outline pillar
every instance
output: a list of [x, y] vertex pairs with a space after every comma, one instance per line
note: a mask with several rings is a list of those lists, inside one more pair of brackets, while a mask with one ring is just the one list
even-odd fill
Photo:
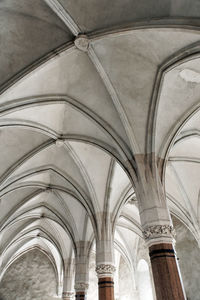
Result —
[[141, 223], [143, 230], [143, 234], [149, 250], [151, 264], [157, 300], [185, 300], [185, 297], [177, 263], [173, 246], [174, 241], [173, 236], [174, 234], [164, 191], [160, 177], [160, 173], [155, 165], [152, 169], [145, 161], [140, 161], [140, 181], [137, 187], [137, 192]]
[[149, 248], [152, 267], [157, 297], [159, 299], [185, 299], [184, 296], [178, 270], [176, 261], [175, 254], [172, 244], [166, 243], [163, 243], [154, 245]]
[[100, 300], [114, 300], [114, 281], [113, 277], [114, 277], [115, 268], [113, 265], [109, 264], [102, 264], [97, 266], [96, 270], [98, 278], [99, 299]]
[[[96, 261], [97, 263], [96, 270], [98, 278], [98, 282], [99, 300], [114, 300], [114, 275], [116, 268], [115, 270], [114, 261], [114, 245], [113, 238], [111, 234], [106, 235], [101, 235], [106, 239], [102, 240], [97, 240], [96, 243]], [[107, 230], [107, 234], [110, 231], [108, 230]]]
[[[159, 237], [165, 235], [169, 235], [172, 231], [172, 227], [164, 225], [155, 225], [143, 232], [145, 236], [148, 231], [148, 239], [147, 243], [149, 244], [149, 252], [155, 288], [157, 299], [164, 300], [184, 300], [185, 297], [177, 263], [175, 252], [173, 246], [173, 241], [169, 242], [168, 238], [166, 242], [163, 237], [163, 242], [156, 242], [155, 236]], [[149, 237], [149, 232], [152, 234]], [[154, 236], [155, 240], [152, 240]]]
[[72, 258], [68, 259], [65, 259], [64, 262], [65, 269], [64, 270], [63, 289], [62, 298], [64, 300], [73, 300], [74, 294], [73, 290], [74, 276], [74, 259]]
[[[178, 268], [174, 250], [172, 242], [171, 243], [167, 242], [160, 243], [156, 243], [152, 244], [149, 248], [149, 253], [150, 257], [155, 288], [157, 299], [162, 300], [184, 300], [185, 298]], [[159, 224], [156, 228], [162, 228]]]
[[89, 287], [89, 255], [90, 243], [86, 241], [81, 241], [76, 243], [75, 271], [75, 287], [74, 285], [75, 291], [75, 299], [78, 300], [83, 300], [87, 299], [87, 291]]

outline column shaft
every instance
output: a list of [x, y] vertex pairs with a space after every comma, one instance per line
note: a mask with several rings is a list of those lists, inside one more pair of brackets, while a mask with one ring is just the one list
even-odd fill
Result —
[[152, 245], [149, 249], [150, 259], [151, 259], [152, 269], [157, 299], [162, 300], [185, 300], [185, 299], [180, 278], [176, 261], [174, 250], [172, 244], [168, 243], [161, 243], [156, 245]]
[[78, 300], [86, 300], [86, 296], [85, 292], [76, 292], [76, 294], [75, 299]]
[[106, 277], [102, 278], [99, 278], [98, 287], [99, 285], [99, 300], [114, 300], [114, 282], [112, 277]]

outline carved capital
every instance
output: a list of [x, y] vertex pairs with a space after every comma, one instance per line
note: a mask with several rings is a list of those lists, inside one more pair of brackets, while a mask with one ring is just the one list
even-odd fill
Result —
[[171, 239], [175, 237], [175, 231], [171, 225], [153, 225], [148, 227], [143, 231], [143, 235], [146, 241], [149, 241], [155, 239], [155, 240], [161, 238], [167, 238]]
[[89, 284], [84, 282], [79, 282], [75, 283], [75, 290], [77, 291], [84, 292], [89, 288]]
[[116, 270], [116, 269], [113, 265], [109, 264], [101, 264], [97, 266], [96, 269], [97, 274], [99, 278], [106, 277], [112, 277], [114, 274]]
[[70, 292], [72, 291], [68, 292], [63, 292], [62, 297], [63, 300], [68, 300], [73, 298], [74, 294], [74, 292]]

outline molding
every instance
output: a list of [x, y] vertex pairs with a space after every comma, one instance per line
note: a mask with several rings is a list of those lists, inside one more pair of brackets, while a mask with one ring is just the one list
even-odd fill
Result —
[[[187, 139], [194, 138], [200, 138], [200, 130], [196, 128], [195, 129], [185, 130], [181, 131], [175, 140], [174, 145], [177, 145], [175, 144], [183, 142]], [[191, 120], [193, 116], [189, 119]], [[195, 117], [195, 114], [194, 115]]]
[[15, 87], [13, 86], [22, 80], [24, 80], [26, 76], [30, 76], [29, 75], [40, 67], [43, 67], [45, 63], [49, 63], [52, 59], [57, 59], [58, 56], [64, 52], [68, 50], [75, 49], [73, 41], [69, 41], [55, 48], [46, 54], [43, 55], [37, 59], [32, 63], [29, 64], [5, 81], [0, 85], [0, 96], [7, 90], [10, 88]]
[[[22, 156], [19, 160], [15, 161], [13, 165], [12, 165], [4, 172], [0, 178], [0, 183], [1, 187], [2, 187], [5, 181], [9, 179], [14, 172], [31, 158], [38, 154], [40, 152], [41, 152], [51, 146], [55, 143], [54, 139], [50, 139], [45, 142], [37, 146], [33, 149], [31, 150], [27, 153]], [[1, 191], [6, 187], [4, 187], [0, 189], [0, 191]]]
[[107, 38], [115, 36], [124, 35], [134, 31], [148, 29], [178, 29], [191, 32], [197, 32], [200, 30], [199, 25], [199, 18], [183, 17], [164, 17], [160, 18], [153, 18], [147, 21], [146, 19], [134, 21], [125, 24], [121, 26], [111, 26], [110, 28], [104, 29], [95, 30], [89, 33], [88, 36], [93, 40], [98, 40], [103, 38]]
[[143, 233], [144, 238], [149, 246], [149, 244], [154, 244], [163, 242], [167, 242], [166, 239], [167, 241], [172, 243], [173, 239], [175, 236], [175, 231], [171, 225], [151, 225], [153, 226], [146, 227]]
[[[148, 119], [148, 123], [147, 128], [150, 134], [146, 135], [146, 153], [153, 153], [154, 155], [155, 149], [155, 134], [157, 123], [156, 125], [157, 119], [157, 114], [158, 108], [160, 101], [160, 95], [164, 79], [166, 73], [175, 68], [181, 64], [186, 62], [192, 59], [199, 58], [200, 45], [198, 41], [180, 49], [171, 57], [160, 66], [157, 72], [154, 82], [152, 95], [149, 107]], [[180, 130], [186, 121], [198, 108], [198, 104], [194, 104], [192, 108], [190, 107], [189, 111], [180, 119], [182, 120], [178, 120], [172, 130], [165, 138], [159, 148], [157, 154], [159, 158], [164, 158], [168, 157], [171, 147]], [[158, 165], [161, 170], [161, 177], [164, 182], [164, 172], [166, 168], [166, 160], [160, 160], [159, 165]]]
[[180, 156], [176, 156], [172, 157], [172, 156], [167, 160], [170, 162], [179, 162], [194, 163], [200, 163], [200, 158], [196, 157], [192, 157]]
[[136, 140], [132, 127], [125, 111], [121, 103], [118, 95], [109, 77], [99, 59], [92, 46], [92, 44], [91, 43], [88, 49], [88, 55], [96, 70], [101, 78], [104, 85], [112, 101], [114, 106], [118, 113], [122, 124], [125, 130], [127, 136], [130, 142], [131, 146], [135, 153], [141, 153], [141, 152], [137, 143]]
[[73, 35], [77, 36], [80, 32], [81, 31], [80, 29], [73, 19], [66, 10], [59, 2], [58, 0], [44, 0], [46, 3], [54, 12], [63, 22], [72, 33]]
[[[130, 33], [137, 30], [152, 29], [180, 29], [185, 31], [194, 32], [199, 32], [199, 18], [165, 18], [161, 17], [163, 18], [157, 19], [136, 21], [129, 24], [126, 24], [120, 27], [113, 26], [108, 29], [99, 30], [95, 30], [87, 34], [90, 40], [97, 40], [114, 36], [117, 36]], [[0, 95], [20, 80], [37, 68], [47, 62], [51, 59], [57, 57], [57, 55], [65, 51], [66, 50], [74, 48], [74, 44], [72, 40], [71, 40], [63, 44], [50, 51], [46, 54], [41, 56], [32, 63], [24, 67], [24, 68], [0, 85]], [[54, 0], [44, 0], [47, 2], [54, 2]], [[66, 12], [70, 18], [69, 14]]]
[[176, 169], [173, 163], [171, 161], [169, 165], [174, 175], [177, 182], [177, 186], [184, 201], [184, 203], [189, 214], [191, 218], [192, 222], [194, 226], [194, 228], [198, 236], [198, 241], [200, 238], [200, 228], [196, 212], [191, 202], [184, 185], [181, 178]]
[[[74, 109], [78, 111], [84, 116], [91, 121], [108, 137], [112, 139], [112, 141], [116, 144], [119, 155], [125, 160], [129, 160], [133, 157], [127, 145], [109, 123], [108, 123], [98, 115], [92, 111], [87, 107], [81, 103], [79, 101], [64, 94], [53, 94], [47, 95], [31, 97], [19, 98], [9, 102], [1, 106], [0, 111], [0, 117], [11, 112], [27, 108], [28, 107], [32, 107], [42, 105], [54, 104], [58, 103], [63, 103], [70, 106]], [[108, 151], [110, 149], [103, 149]], [[55, 137], [58, 138], [59, 136]], [[64, 138], [64, 136], [61, 137]]]
[[[37, 248], [41, 251], [48, 257], [52, 264], [53, 265], [56, 276], [56, 278], [59, 278], [57, 267], [53, 253], [50, 250], [49, 254], [38, 241], [33, 244], [32, 245], [27, 247], [27, 244], [26, 239], [30, 240], [31, 235], [28, 234], [30, 234], [36, 229], [41, 230], [39, 231], [44, 234], [41, 237], [46, 241], [46, 240], [52, 244], [56, 249], [56, 250], [61, 258], [62, 257], [61, 252], [62, 254], [61, 250], [55, 240], [53, 235], [51, 235], [40, 228], [38, 227], [33, 227], [30, 231], [26, 232], [22, 235], [18, 237], [10, 242], [9, 243], [1, 254], [2, 260], [3, 258], [4, 264], [0, 277], [0, 282], [3, 276], [3, 275], [10, 266], [19, 258], [25, 253], [35, 248]], [[9, 256], [6, 258], [8, 250], [11, 250]], [[21, 244], [22, 240], [25, 240], [25, 244]], [[32, 221], [28, 224], [26, 224], [27, 226], [31, 225]], [[17, 249], [17, 250], [13, 252], [13, 249]], [[19, 232], [21, 233], [22, 226]], [[26, 245], [26, 246], [24, 250], [23, 246]]]
[[116, 270], [115, 266], [114, 266], [111, 264], [101, 264], [96, 267], [96, 271], [98, 278], [111, 277], [113, 277]]
[[[122, 212], [120, 216], [121, 219], [122, 217], [122, 220], [119, 219], [117, 222], [116, 226], [117, 226], [121, 227], [126, 228], [132, 231], [142, 238], [143, 238], [142, 232], [142, 228], [140, 224], [141, 223], [139, 223], [132, 217], [128, 214], [124, 212]], [[129, 226], [125, 223], [124, 225], [123, 220], [124, 219], [129, 222], [130, 222], [130, 226]]]

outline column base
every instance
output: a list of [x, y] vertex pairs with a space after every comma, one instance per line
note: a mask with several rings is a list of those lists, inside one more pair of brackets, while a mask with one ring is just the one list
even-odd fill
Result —
[[185, 300], [182, 286], [176, 261], [175, 254], [172, 244], [166, 243], [159, 243], [161, 244], [154, 245], [149, 248], [149, 253], [151, 261], [152, 269], [157, 299], [162, 300]]

